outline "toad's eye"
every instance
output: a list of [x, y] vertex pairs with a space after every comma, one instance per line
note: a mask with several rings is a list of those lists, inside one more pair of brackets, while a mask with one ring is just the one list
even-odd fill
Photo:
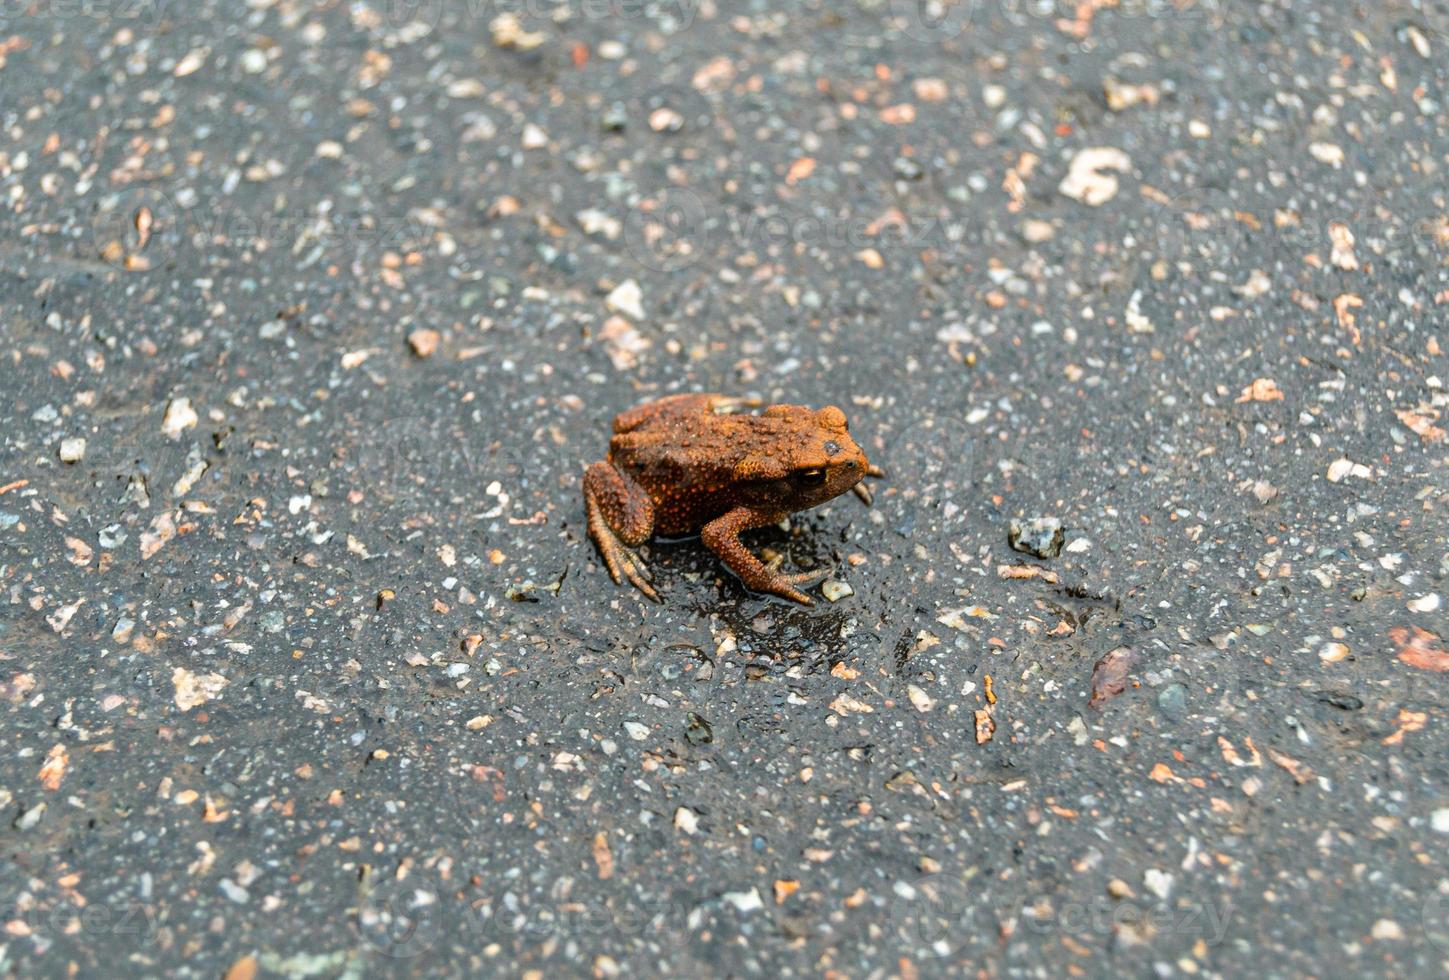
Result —
[[804, 485], [816, 486], [824, 483], [826, 476], [824, 469], [818, 468], [812, 468], [808, 469], [800, 470], [795, 473], [795, 480]]

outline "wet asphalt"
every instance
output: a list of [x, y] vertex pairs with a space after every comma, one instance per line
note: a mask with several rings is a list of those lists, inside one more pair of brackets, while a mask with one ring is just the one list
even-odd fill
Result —
[[[1435, 976], [1449, 971], [1449, 330], [1449, 9], [1439, 0], [1377, 4], [984, 0], [946, 5], [587, 0], [382, 2], [21, 0], [0, 4], [0, 961], [9, 975], [260, 977], [498, 976]], [[684, 390], [844, 408], [860, 446], [887, 471], [869, 508], [849, 495], [746, 538], [793, 569], [831, 568], [810, 609], [749, 594], [696, 539], [645, 546], [662, 604], [611, 583], [586, 535], [580, 481], [622, 409]]]

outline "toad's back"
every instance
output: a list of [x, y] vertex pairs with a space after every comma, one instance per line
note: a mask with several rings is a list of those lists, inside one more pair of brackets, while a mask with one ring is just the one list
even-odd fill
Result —
[[742, 465], [751, 457], [791, 459], [809, 452], [811, 438], [786, 419], [746, 415], [695, 415], [655, 418], [630, 431], [612, 436], [608, 461], [634, 478], [655, 503], [655, 532], [665, 536], [688, 535], [760, 490], [757, 482], [740, 476]]

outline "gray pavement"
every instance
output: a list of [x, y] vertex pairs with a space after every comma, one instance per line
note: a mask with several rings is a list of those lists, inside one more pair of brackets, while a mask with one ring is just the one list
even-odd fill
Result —
[[[0, 968], [19, 976], [379, 976], [1433, 976], [1449, 971], [1449, 330], [1449, 6], [1137, 0], [815, 3], [565, 0], [310, 3], [297, 0], [6, 0], [0, 22]], [[832, 565], [830, 596], [808, 610], [749, 594], [696, 539], [644, 548], [665, 603], [613, 586], [583, 531], [582, 468], [603, 455], [613, 414], [661, 394], [702, 389], [846, 409], [860, 445], [888, 471], [869, 510], [849, 496], [748, 538], [798, 568]], [[1011, 550], [1012, 521], [1059, 519], [1065, 547], [1046, 559]]]

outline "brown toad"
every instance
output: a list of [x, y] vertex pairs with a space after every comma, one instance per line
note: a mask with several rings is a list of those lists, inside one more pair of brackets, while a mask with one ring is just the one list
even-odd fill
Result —
[[849, 435], [844, 413], [833, 405], [816, 411], [803, 406], [773, 405], [760, 414], [730, 414], [760, 401], [712, 394], [671, 395], [616, 416], [607, 459], [590, 466], [583, 479], [589, 532], [616, 583], [624, 576], [654, 601], [660, 598], [644, 576], [641, 561], [628, 550], [654, 536], [677, 537], [699, 532], [705, 544], [751, 589], [771, 593], [808, 605], [812, 602], [796, 585], [826, 575], [829, 569], [784, 576], [760, 561], [738, 539], [741, 532], [779, 522], [789, 514], [816, 506], [852, 489], [869, 503], [861, 478], [881, 475]]

